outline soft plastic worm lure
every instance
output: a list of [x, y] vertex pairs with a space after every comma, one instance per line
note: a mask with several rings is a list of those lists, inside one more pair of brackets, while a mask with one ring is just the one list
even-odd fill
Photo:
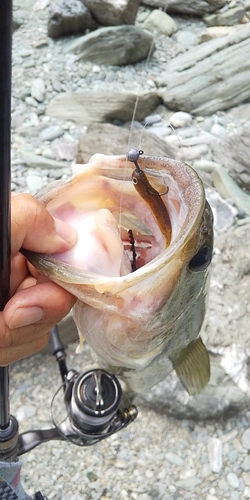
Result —
[[164, 193], [160, 194], [153, 187], [149, 182], [146, 175], [143, 170], [139, 167], [138, 160], [139, 156], [143, 154], [143, 151], [134, 149], [131, 149], [127, 154], [127, 159], [135, 164], [135, 169], [132, 174], [132, 181], [137, 191], [147, 204], [150, 208], [163, 235], [164, 235], [166, 242], [166, 247], [170, 245], [171, 239], [171, 223], [169, 215], [166, 207], [161, 197], [168, 193], [168, 188]]

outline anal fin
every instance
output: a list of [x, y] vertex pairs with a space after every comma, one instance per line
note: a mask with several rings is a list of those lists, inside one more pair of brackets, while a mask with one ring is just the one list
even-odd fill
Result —
[[201, 392], [205, 388], [209, 381], [210, 377], [210, 362], [207, 350], [200, 337], [183, 348], [181, 351], [173, 353], [170, 357], [174, 368], [180, 380], [187, 391], [191, 395]]

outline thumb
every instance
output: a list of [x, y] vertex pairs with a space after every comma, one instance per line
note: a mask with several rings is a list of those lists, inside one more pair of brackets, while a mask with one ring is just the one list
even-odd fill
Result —
[[58, 219], [53, 218], [41, 203], [32, 196], [27, 194], [15, 194], [11, 199], [11, 254], [14, 255], [23, 247], [28, 250], [41, 253], [54, 253], [67, 251], [73, 247], [77, 240], [77, 233], [73, 227]]

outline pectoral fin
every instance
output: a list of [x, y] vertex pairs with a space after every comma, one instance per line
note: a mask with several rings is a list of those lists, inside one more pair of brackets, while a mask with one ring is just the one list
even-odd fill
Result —
[[210, 366], [209, 355], [200, 337], [198, 338], [180, 351], [180, 352], [173, 354], [170, 358], [173, 364], [175, 370], [180, 380], [187, 391], [191, 395], [201, 392], [205, 388], [209, 381], [210, 377]]

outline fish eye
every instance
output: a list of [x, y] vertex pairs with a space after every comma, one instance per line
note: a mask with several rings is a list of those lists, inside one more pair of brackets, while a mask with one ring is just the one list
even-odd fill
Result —
[[138, 182], [138, 181], [136, 177], [132, 177], [132, 182], [135, 186]]
[[200, 248], [196, 254], [191, 260], [188, 267], [190, 271], [195, 272], [203, 271], [204, 270], [210, 265], [212, 258], [212, 249], [209, 245], [204, 245], [204, 246]]

